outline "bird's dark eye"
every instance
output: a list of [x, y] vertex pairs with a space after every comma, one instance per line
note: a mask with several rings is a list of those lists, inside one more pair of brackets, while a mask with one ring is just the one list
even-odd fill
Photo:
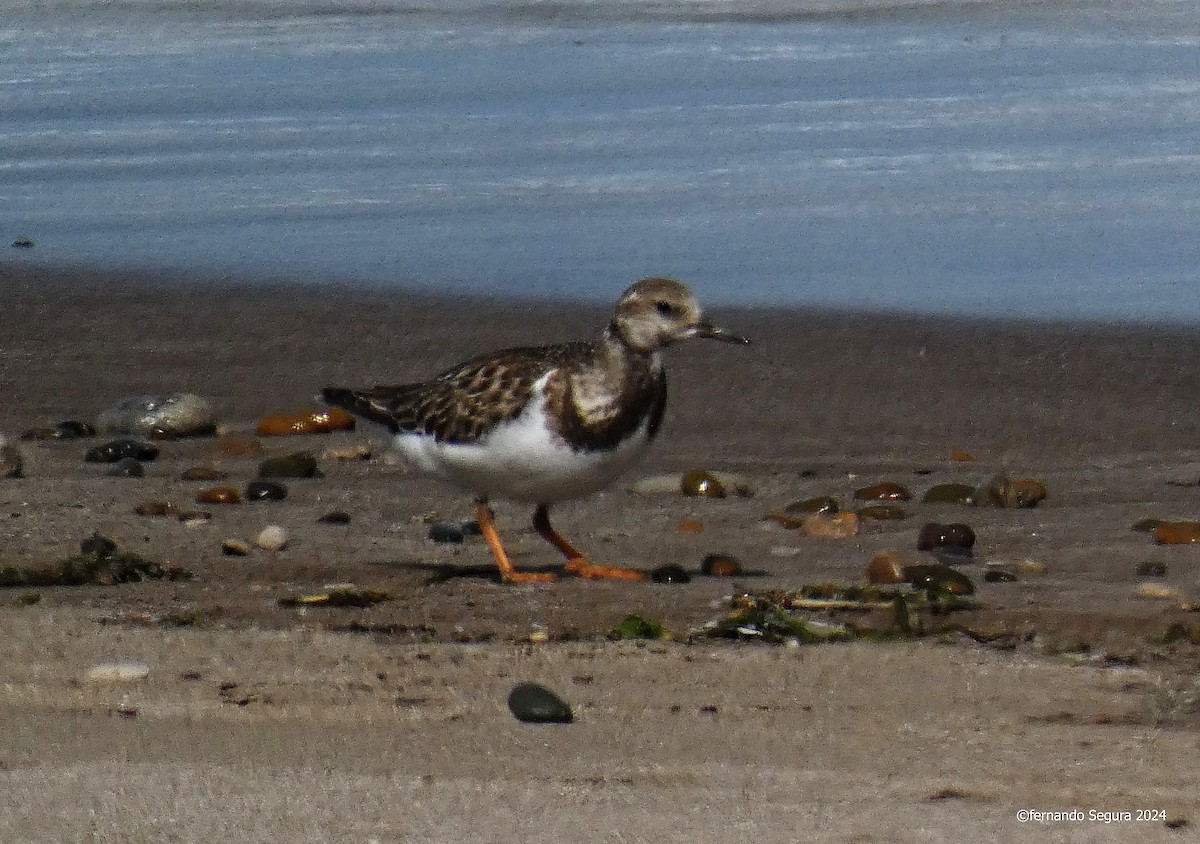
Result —
[[663, 316], [672, 316], [675, 312], [675, 307], [669, 302], [660, 300], [655, 303], [655, 306], [658, 313]]

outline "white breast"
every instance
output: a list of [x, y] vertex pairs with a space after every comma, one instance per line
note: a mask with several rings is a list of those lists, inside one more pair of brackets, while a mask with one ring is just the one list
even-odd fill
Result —
[[545, 376], [534, 391], [536, 399], [516, 418], [495, 428], [480, 442], [472, 444], [450, 444], [437, 442], [432, 435], [409, 432], [395, 434], [394, 445], [414, 465], [479, 495], [545, 504], [586, 496], [608, 485], [637, 459], [648, 443], [648, 419], [631, 435], [610, 450], [576, 451], [554, 435], [546, 423], [545, 403], [541, 390]]

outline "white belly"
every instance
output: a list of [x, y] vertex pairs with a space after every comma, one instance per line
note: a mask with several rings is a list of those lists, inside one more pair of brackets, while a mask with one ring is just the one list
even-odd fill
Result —
[[394, 445], [408, 460], [420, 469], [439, 476], [478, 495], [535, 503], [550, 503], [586, 496], [608, 485], [640, 456], [648, 443], [647, 422], [611, 451], [576, 451], [552, 435], [544, 423], [543, 402], [532, 403], [519, 417], [492, 430], [486, 438], [475, 444], [439, 444], [430, 434], [403, 432], [394, 436]]

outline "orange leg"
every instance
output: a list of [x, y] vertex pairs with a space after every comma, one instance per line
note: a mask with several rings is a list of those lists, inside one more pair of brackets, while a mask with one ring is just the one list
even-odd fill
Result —
[[512, 565], [503, 547], [495, 526], [493, 510], [482, 500], [477, 506], [476, 519], [483, 536], [496, 562], [502, 581], [508, 583], [539, 583], [552, 582], [557, 579], [554, 574], [546, 573], [517, 572]]
[[573, 546], [556, 531], [550, 523], [547, 505], [538, 505], [533, 518], [533, 526], [539, 534], [562, 553], [568, 560], [566, 571], [588, 579], [616, 579], [634, 581], [646, 580], [646, 576], [643, 572], [625, 568], [602, 566], [594, 564], [584, 557], [582, 553]]

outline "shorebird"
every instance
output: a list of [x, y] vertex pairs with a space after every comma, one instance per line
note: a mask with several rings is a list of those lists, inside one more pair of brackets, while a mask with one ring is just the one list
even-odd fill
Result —
[[637, 459], [659, 432], [667, 394], [661, 350], [679, 341], [700, 337], [746, 345], [747, 339], [717, 327], [706, 319], [691, 292], [681, 281], [649, 277], [630, 286], [617, 301], [611, 319], [597, 339], [556, 345], [513, 348], [475, 357], [423, 382], [361, 389], [324, 388], [324, 401], [391, 429], [394, 446], [415, 466], [475, 494], [477, 522], [505, 583], [555, 581], [555, 574], [515, 571], [501, 542], [489, 502], [493, 497], [534, 504], [533, 528], [567, 558], [566, 571], [585, 578], [645, 579], [641, 571], [594, 564], [555, 530], [548, 517], [551, 504], [583, 497], [606, 487]]

